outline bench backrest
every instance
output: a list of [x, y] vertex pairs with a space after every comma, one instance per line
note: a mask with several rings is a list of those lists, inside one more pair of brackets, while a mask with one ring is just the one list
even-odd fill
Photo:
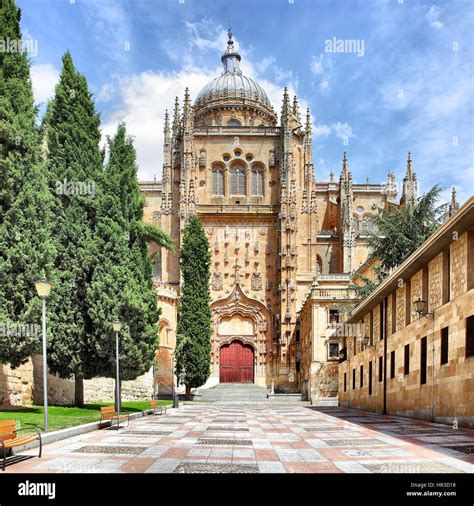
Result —
[[156, 408], [157, 406], [157, 401], [155, 400], [150, 400], [150, 408]]
[[109, 406], [101, 407], [101, 413], [104, 418], [115, 416], [115, 408], [112, 404], [112, 406]]
[[0, 424], [0, 439], [2, 440], [6, 440], [13, 439], [17, 437], [16, 428], [16, 421], [14, 420], [7, 420], [5, 421], [1, 421]]

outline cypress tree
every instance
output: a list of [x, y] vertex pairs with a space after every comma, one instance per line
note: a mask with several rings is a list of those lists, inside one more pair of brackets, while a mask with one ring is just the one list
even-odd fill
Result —
[[176, 370], [178, 381], [186, 386], [186, 399], [189, 399], [191, 388], [196, 388], [203, 385], [210, 375], [211, 335], [211, 315], [209, 282], [211, 257], [208, 240], [201, 222], [197, 216], [191, 216], [185, 230], [180, 257], [181, 269], [183, 280], [177, 330], [176, 363]]
[[144, 198], [140, 194], [137, 176], [136, 154], [131, 140], [126, 134], [126, 127], [121, 123], [114, 138], [108, 140], [109, 160], [105, 169], [104, 191], [101, 195], [97, 227], [102, 242], [91, 282], [87, 289], [86, 298], [93, 330], [89, 344], [95, 363], [89, 362], [89, 366], [102, 376], [115, 378], [115, 337], [110, 323], [117, 318], [124, 324], [119, 340], [120, 380], [132, 380], [150, 370], [158, 344], [158, 321], [160, 312], [156, 303], [156, 295], [152, 288], [152, 265], [149, 257], [148, 242], [152, 240], [162, 247], [172, 248], [171, 239], [157, 227], [143, 223]]
[[48, 111], [45, 129], [48, 152], [48, 167], [50, 186], [54, 196], [54, 209], [55, 217], [54, 234], [57, 253], [55, 264], [57, 278], [50, 304], [51, 338], [49, 345], [49, 368], [63, 378], [75, 376], [75, 405], [83, 406], [83, 380], [95, 376], [95, 369], [89, 365], [94, 362], [88, 341], [94, 331], [86, 302], [86, 290], [92, 278], [101, 241], [96, 225], [98, 204], [103, 182], [102, 166], [103, 156], [99, 147], [100, 137], [100, 121], [85, 79], [75, 68], [70, 53], [64, 54], [61, 77]]
[[26, 53], [21, 50], [20, 9], [16, 7], [14, 0], [0, 0], [0, 38], [10, 50], [0, 52], [0, 350], [0, 363], [10, 363], [14, 368], [25, 362], [31, 355], [40, 350], [40, 335], [33, 326], [40, 323], [41, 306], [34, 287], [34, 280], [44, 276], [51, 279], [54, 248], [51, 239], [51, 199], [40, 148], [38, 130], [35, 124], [37, 113], [34, 103], [30, 74], [30, 63]]

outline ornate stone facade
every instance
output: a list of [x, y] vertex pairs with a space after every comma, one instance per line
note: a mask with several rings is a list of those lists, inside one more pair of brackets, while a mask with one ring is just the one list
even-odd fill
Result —
[[[307, 110], [302, 121], [297, 98], [291, 100], [286, 89], [283, 94], [280, 123], [261, 85], [241, 73], [239, 56], [229, 32], [228, 46], [222, 57], [224, 72], [199, 93], [193, 105], [187, 90], [181, 107], [176, 98], [172, 122], [167, 112], [165, 117], [163, 178], [161, 182], [141, 182], [141, 189], [150, 205], [144, 210], [147, 222], [160, 215], [159, 224], [172, 236], [179, 250], [187, 220], [193, 213], [199, 216], [207, 233], [212, 254], [211, 293], [214, 324], [213, 330], [212, 374], [206, 386], [219, 382], [219, 355], [221, 346], [234, 338], [251, 345], [254, 351], [255, 383], [269, 388], [273, 379], [278, 391], [300, 392], [303, 387], [311, 394], [309, 383], [320, 381], [310, 372], [316, 359], [310, 357], [307, 367], [302, 371], [303, 353], [299, 339], [301, 311], [310, 294], [314, 277], [331, 289], [344, 290], [344, 301], [350, 273], [358, 269], [368, 258], [367, 236], [373, 229], [372, 215], [396, 197], [394, 177], [389, 175], [389, 184], [353, 183], [347, 152], [343, 154], [341, 177], [337, 183], [333, 174], [328, 182], [317, 181], [313, 161], [311, 116]], [[151, 251], [158, 261], [162, 282], [179, 292], [181, 280], [178, 253]], [[326, 297], [322, 295], [320, 328], [328, 329], [331, 308]], [[327, 343], [322, 353], [327, 361]]]

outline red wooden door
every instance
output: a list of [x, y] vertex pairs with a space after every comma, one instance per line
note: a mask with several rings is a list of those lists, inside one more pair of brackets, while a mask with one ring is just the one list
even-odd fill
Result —
[[222, 346], [220, 352], [220, 383], [253, 383], [254, 379], [254, 368], [253, 364], [254, 360], [252, 347], [244, 344], [239, 341], [233, 341], [231, 344]]

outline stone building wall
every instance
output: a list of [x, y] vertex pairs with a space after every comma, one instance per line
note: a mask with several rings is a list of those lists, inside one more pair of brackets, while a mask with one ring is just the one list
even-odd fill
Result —
[[[474, 266], [473, 258], [467, 255], [467, 242], [474, 232], [468, 231], [451, 245], [451, 252], [455, 249], [456, 253], [451, 255], [451, 278], [457, 279], [449, 301], [442, 304], [442, 278], [443, 252], [437, 255], [411, 277], [410, 284], [414, 301], [419, 296], [424, 277], [428, 272], [428, 284], [431, 304], [430, 311], [434, 311], [434, 319], [415, 314], [407, 326], [399, 314], [404, 311], [405, 305], [399, 302], [403, 297], [397, 288], [397, 321], [399, 325], [394, 333], [390, 329], [390, 306], [388, 318], [389, 328], [386, 343], [386, 377], [387, 387], [386, 408], [388, 414], [406, 416], [429, 420], [433, 416], [437, 422], [452, 423], [456, 417], [460, 425], [474, 427], [474, 356], [466, 357], [466, 319], [474, 313], [474, 288], [463, 281], [462, 273], [467, 274]], [[384, 340], [375, 340], [375, 350], [369, 349], [353, 353], [350, 346], [348, 359], [339, 365], [339, 397], [340, 405], [379, 412], [383, 410], [383, 383], [379, 381], [379, 362], [384, 356]], [[448, 362], [441, 365], [441, 331], [444, 327], [448, 329]], [[421, 382], [421, 339], [427, 337], [426, 382]], [[405, 346], [409, 346], [409, 373], [405, 373]], [[372, 362], [372, 394], [369, 394], [369, 362]], [[394, 373], [392, 378], [392, 350], [395, 354]], [[364, 380], [361, 388], [360, 382], [361, 365], [363, 369]], [[351, 383], [354, 369], [356, 377], [355, 389]], [[464, 286], [464, 291], [460, 293], [457, 286]], [[459, 269], [461, 276], [457, 275], [454, 269]], [[458, 256], [455, 262], [452, 256]], [[391, 294], [388, 298], [390, 304]]]
[[428, 312], [442, 305], [442, 265], [443, 253], [439, 253], [433, 260], [429, 262], [428, 269], [429, 275], [428, 280], [429, 278], [428, 297], [429, 295], [428, 304]]
[[[463, 234], [456, 240], [452, 242], [450, 246], [451, 254], [450, 256], [451, 260], [451, 296], [454, 298], [463, 293], [467, 288], [468, 274], [469, 276], [467, 259], [468, 251], [468, 234]], [[470, 253], [472, 256], [472, 249]]]

